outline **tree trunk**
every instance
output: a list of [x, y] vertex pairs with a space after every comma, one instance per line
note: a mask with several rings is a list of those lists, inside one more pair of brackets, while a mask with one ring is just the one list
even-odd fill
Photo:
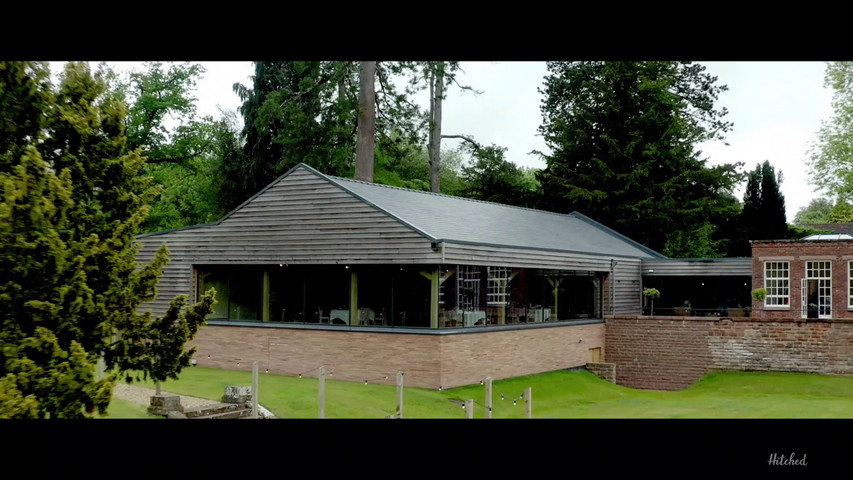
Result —
[[430, 168], [430, 188], [432, 192], [440, 193], [440, 157], [441, 137], [442, 105], [444, 85], [444, 62], [436, 62], [432, 68], [432, 73], [430, 81], [430, 113], [429, 111], [430, 128], [428, 149]]
[[374, 178], [375, 123], [375, 83], [376, 61], [361, 62], [359, 74], [359, 105], [355, 179], [369, 182], [373, 182]]

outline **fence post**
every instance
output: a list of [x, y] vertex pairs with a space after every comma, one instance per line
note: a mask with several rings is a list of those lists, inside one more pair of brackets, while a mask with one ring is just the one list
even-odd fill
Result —
[[492, 400], [492, 377], [486, 377], [485, 381], [486, 409], [486, 418], [492, 418], [492, 409], [493, 405]]
[[97, 365], [97, 380], [102, 380], [104, 377], [104, 373], [105, 367], [104, 360], [103, 356], [102, 356], [98, 358]]
[[403, 378], [404, 374], [401, 370], [397, 374], [397, 418], [403, 418]]
[[532, 419], [532, 388], [528, 387], [524, 392], [525, 406], [525, 418]]
[[319, 418], [325, 418], [325, 367], [320, 367], [318, 376], [319, 388]]
[[259, 394], [258, 390], [259, 386], [258, 371], [258, 362], [257, 360], [253, 362], [253, 368], [252, 373], [253, 377], [252, 382], [252, 403], [251, 418], [258, 418], [258, 400]]
[[474, 407], [474, 401], [472, 400], [465, 400], [466, 419], [473, 419], [474, 417], [473, 413]]

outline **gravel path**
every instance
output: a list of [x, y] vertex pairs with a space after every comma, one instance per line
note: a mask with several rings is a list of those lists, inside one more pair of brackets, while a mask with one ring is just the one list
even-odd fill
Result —
[[[146, 406], [150, 405], [150, 397], [155, 394], [155, 390], [141, 386], [122, 383], [116, 383], [114, 391], [114, 398], [133, 402]], [[196, 397], [180, 395], [180, 404], [185, 409], [193, 408], [210, 405], [221, 404], [221, 402]], [[179, 395], [173, 393], [163, 391], [162, 394]]]

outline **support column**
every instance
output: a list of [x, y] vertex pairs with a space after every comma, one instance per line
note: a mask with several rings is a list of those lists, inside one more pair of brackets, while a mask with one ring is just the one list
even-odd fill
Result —
[[263, 275], [263, 290], [262, 313], [262, 322], [270, 322], [270, 276], [268, 270], [264, 270]]
[[358, 311], [358, 276], [357, 272], [352, 271], [351, 274], [351, 281], [350, 304], [350, 325], [357, 325], [359, 320]]
[[430, 273], [431, 287], [430, 314], [430, 327], [434, 329], [438, 329], [439, 309], [439, 290], [440, 286], [439, 275], [440, 273], [438, 267]]

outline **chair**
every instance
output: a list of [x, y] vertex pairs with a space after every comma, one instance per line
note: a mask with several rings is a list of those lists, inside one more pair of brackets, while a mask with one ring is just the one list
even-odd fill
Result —
[[328, 324], [330, 320], [329, 316], [325, 316], [324, 317], [322, 308], [318, 308], [318, 311], [319, 323], [324, 323]]

